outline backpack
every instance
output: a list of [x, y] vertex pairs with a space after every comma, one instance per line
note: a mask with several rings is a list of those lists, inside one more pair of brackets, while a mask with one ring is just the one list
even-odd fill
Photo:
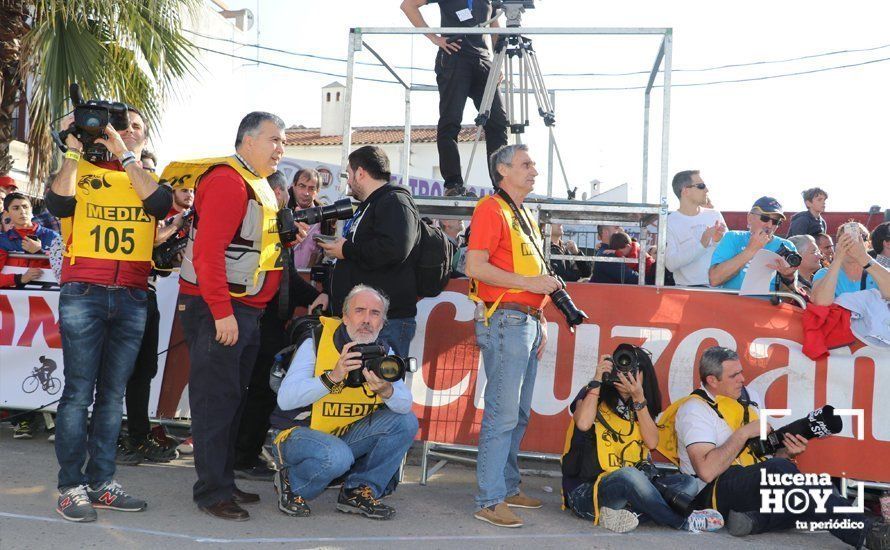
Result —
[[318, 345], [323, 327], [317, 315], [308, 315], [294, 320], [288, 330], [288, 340], [292, 343], [275, 354], [269, 377], [269, 385], [273, 392], [277, 394], [281, 383], [286, 375], [293, 357], [299, 347], [309, 338], [313, 340], [316, 353], [318, 349]]
[[[441, 229], [432, 225], [421, 218], [418, 229], [419, 237], [415, 252], [415, 273], [417, 293], [419, 297], [436, 297], [443, 291], [451, 277], [452, 269], [452, 262], [455, 252], [454, 245]], [[417, 207], [408, 191], [403, 189], [398, 190], [409, 196], [413, 207], [416, 212]]]

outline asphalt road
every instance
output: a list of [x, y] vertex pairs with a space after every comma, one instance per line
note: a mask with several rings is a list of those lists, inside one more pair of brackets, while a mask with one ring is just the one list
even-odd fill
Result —
[[435, 475], [428, 486], [420, 486], [419, 453], [413, 451], [401, 487], [387, 502], [399, 511], [392, 521], [376, 521], [335, 511], [336, 491], [331, 489], [310, 503], [313, 514], [308, 518], [290, 518], [277, 511], [271, 482], [239, 481], [239, 488], [261, 494], [262, 502], [249, 507], [251, 521], [239, 523], [220, 520], [201, 513], [191, 501], [191, 487], [195, 479], [191, 457], [184, 457], [164, 465], [119, 466], [116, 478], [130, 494], [146, 499], [150, 505], [144, 513], [125, 513], [100, 510], [97, 523], [71, 524], [55, 513], [57, 465], [52, 444], [42, 435], [30, 440], [14, 440], [8, 423], [0, 427], [0, 549], [119, 548], [362, 548], [480, 549], [501, 548], [563, 549], [569, 547], [656, 550], [700, 547], [733, 549], [846, 548], [827, 533], [790, 532], [735, 538], [724, 532], [692, 534], [645, 524], [630, 534], [619, 535], [595, 526], [559, 509], [559, 478], [527, 475], [523, 484], [524, 491], [545, 501], [543, 509], [519, 511], [526, 525], [519, 529], [500, 529], [473, 519], [474, 469], [458, 464], [449, 464]]

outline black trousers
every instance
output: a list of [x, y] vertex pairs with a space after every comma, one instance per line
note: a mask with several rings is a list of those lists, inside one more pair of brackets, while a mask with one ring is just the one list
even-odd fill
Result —
[[192, 419], [191, 429], [193, 438], [195, 467], [198, 479], [193, 488], [193, 499], [200, 506], [209, 506], [219, 502], [231, 500], [234, 489], [234, 445], [251, 375], [259, 347], [259, 322], [264, 310], [247, 306], [233, 300], [232, 304], [238, 327], [238, 340], [234, 346], [223, 346], [215, 340], [216, 331], [213, 316], [201, 296], [179, 295], [178, 308], [189, 351], [190, 363], [189, 396]]
[[[797, 466], [788, 460], [781, 458], [772, 458], [758, 464], [745, 467], [732, 466], [707, 486], [697, 495], [693, 504], [695, 509], [712, 508], [712, 492], [715, 485], [717, 493], [717, 509], [726, 518], [731, 510], [739, 512], [753, 512], [755, 520], [755, 533], [759, 533], [794, 528], [796, 521], [826, 521], [831, 519], [856, 521], [865, 523], [865, 517], [861, 514], [835, 514], [830, 511], [836, 506], [850, 506], [849, 501], [834, 494], [828, 497], [826, 504], [826, 513], [815, 512], [816, 503], [810, 498], [808, 508], [800, 513], [760, 513], [761, 503], [761, 470], [777, 474], [794, 474], [799, 473]], [[830, 529], [831, 534], [846, 543], [858, 548], [865, 535], [864, 530], [842, 529]], [[799, 487], [805, 490], [812, 487], [804, 485]]]
[[[447, 188], [463, 185], [463, 179], [457, 139], [460, 131], [467, 98], [471, 98], [478, 111], [482, 98], [486, 82], [491, 69], [491, 61], [486, 58], [457, 54], [447, 54], [440, 50], [437, 56], [435, 69], [439, 96], [439, 110], [440, 116], [437, 129], [437, 143], [441, 172]], [[485, 161], [486, 167], [488, 156], [494, 151], [507, 143], [507, 121], [500, 94], [495, 92], [492, 104], [490, 116], [484, 127], [487, 153]]]
[[278, 301], [277, 295], [270, 302], [260, 322], [260, 345], [249, 384], [245, 406], [242, 414], [235, 444], [235, 469], [249, 469], [258, 464], [258, 457], [262, 450], [270, 425], [269, 419], [276, 405], [277, 397], [269, 386], [269, 377], [275, 354], [288, 345], [285, 323], [278, 315]]
[[151, 385], [151, 381], [157, 373], [158, 368], [157, 351], [159, 340], [159, 323], [160, 317], [157, 302], [157, 294], [150, 290], [147, 294], [147, 317], [145, 329], [133, 372], [127, 384], [125, 399], [126, 405], [128, 433], [131, 440], [136, 441], [144, 439], [149, 435], [150, 429], [149, 415], [148, 411]]

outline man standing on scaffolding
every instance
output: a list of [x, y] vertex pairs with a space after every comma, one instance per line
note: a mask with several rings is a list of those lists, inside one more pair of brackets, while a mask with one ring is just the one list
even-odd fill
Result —
[[[457, 140], [461, 129], [463, 113], [467, 98], [472, 98], [477, 110], [480, 105], [487, 80], [492, 67], [489, 47], [483, 35], [439, 35], [430, 33], [426, 35], [439, 49], [435, 64], [436, 79], [439, 92], [439, 120], [437, 128], [437, 144], [439, 155], [440, 168], [446, 190], [455, 189], [463, 195], [464, 185]], [[403, 0], [400, 7], [413, 25], [419, 28], [429, 27], [420, 11], [420, 7], [430, 3], [437, 3], [441, 11], [441, 27], [476, 27], [492, 18], [491, 0]], [[499, 148], [507, 143], [507, 119], [499, 93], [494, 94], [490, 116], [484, 126], [487, 154], [486, 158]], [[495, 19], [490, 26], [499, 27]]]

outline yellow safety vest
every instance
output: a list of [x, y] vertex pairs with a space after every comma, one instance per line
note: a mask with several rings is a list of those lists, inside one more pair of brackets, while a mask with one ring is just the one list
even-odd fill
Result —
[[[278, 233], [277, 221], [278, 203], [274, 193], [265, 178], [260, 178], [248, 170], [234, 157], [218, 157], [168, 163], [160, 179], [176, 188], [196, 188], [203, 177], [211, 168], [224, 164], [234, 168], [249, 186], [248, 206], [241, 224], [240, 237], [242, 242], [230, 244], [226, 251], [226, 271], [230, 295], [237, 297], [255, 295], [262, 287], [265, 272], [283, 269], [282, 245]], [[193, 284], [198, 284], [192, 261], [194, 240], [200, 224], [200, 219], [192, 225], [179, 277]]]
[[[535, 248], [539, 251], [543, 251], [543, 239], [539, 228], [525, 208], [520, 206], [520, 211], [525, 218], [525, 222], [532, 229], [533, 239], [524, 233], [520, 224], [509, 205], [504, 199], [496, 195], [488, 195], [478, 201], [476, 208], [488, 201], [493, 200], [498, 204], [510, 230], [513, 267], [513, 272], [520, 275], [529, 276], [534, 276], [546, 273], [544, 262]], [[499, 296], [485, 312], [486, 323], [496, 309], [499, 304], [506, 294], [524, 292], [517, 289], [508, 289]], [[476, 302], [485, 302], [478, 295], [478, 281], [471, 278], [469, 282], [469, 298]]]
[[[596, 476], [592, 492], [594, 516], [594, 524], [598, 524], [599, 516], [598, 489], [603, 476], [627, 466], [633, 466], [640, 462], [648, 459], [650, 452], [643, 442], [640, 426], [635, 414], [629, 420], [616, 413], [606, 403], [600, 402], [598, 406], [598, 415], [593, 424], [594, 430], [593, 438], [597, 463], [592, 466]], [[564, 448], [563, 459], [569, 452], [575, 432], [575, 424], [572, 420], [567, 431]]]
[[81, 159], [78, 164], [75, 195], [77, 203], [72, 219], [62, 224], [63, 242], [68, 243], [65, 254], [74, 264], [77, 257], [127, 261], [151, 261], [156, 230], [157, 220], [145, 212], [142, 201], [135, 192], [126, 172], [101, 168]]
[[[369, 415], [383, 405], [381, 398], [363, 387], [357, 388], [344, 387], [340, 393], [329, 393], [312, 405], [310, 428], [331, 434], [339, 437], [345, 433], [353, 423]], [[335, 346], [333, 336], [342, 321], [335, 318], [319, 317], [323, 327], [318, 348], [315, 371], [316, 377], [333, 369], [339, 359], [340, 355]]]

